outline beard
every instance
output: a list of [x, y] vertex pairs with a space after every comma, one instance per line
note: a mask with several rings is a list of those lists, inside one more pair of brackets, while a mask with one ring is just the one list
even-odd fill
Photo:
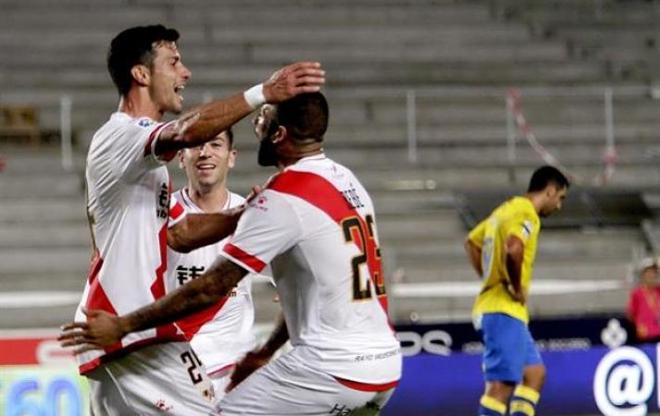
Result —
[[260, 142], [258, 150], [258, 164], [265, 167], [270, 166], [277, 166], [278, 162], [278, 157], [275, 144], [271, 140], [270, 136], [265, 136]]

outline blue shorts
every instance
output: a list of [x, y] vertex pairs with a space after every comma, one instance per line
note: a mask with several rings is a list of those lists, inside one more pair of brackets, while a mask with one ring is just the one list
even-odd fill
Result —
[[525, 366], [543, 364], [542, 359], [526, 324], [522, 321], [505, 314], [497, 313], [487, 313], [482, 316], [481, 327], [482, 336], [485, 348], [483, 358], [483, 367], [486, 381], [497, 381], [518, 383], [522, 381], [523, 371]]

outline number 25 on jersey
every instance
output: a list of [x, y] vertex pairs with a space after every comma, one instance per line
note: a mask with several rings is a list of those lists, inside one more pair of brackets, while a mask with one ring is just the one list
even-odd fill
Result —
[[[372, 215], [366, 215], [366, 221], [358, 216], [354, 216], [346, 218], [341, 222], [344, 237], [347, 243], [354, 243], [360, 249], [361, 254], [354, 256], [351, 263], [352, 267], [353, 285], [353, 299], [356, 301], [370, 299], [372, 296], [372, 282], [375, 287], [375, 292], [378, 297], [386, 295], [380, 250], [376, 243], [374, 232], [374, 221]], [[360, 272], [361, 266], [367, 265], [369, 275], [365, 279]]]

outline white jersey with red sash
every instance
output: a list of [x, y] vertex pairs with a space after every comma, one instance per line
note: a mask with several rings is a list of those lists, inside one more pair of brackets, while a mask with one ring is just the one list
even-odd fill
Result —
[[354, 382], [376, 384], [394, 383], [400, 378], [401, 370], [400, 346], [389, 324], [378, 237], [372, 201], [364, 188], [351, 171], [320, 154], [302, 159], [272, 178], [265, 190], [252, 200], [240, 220], [234, 235], [222, 251], [224, 256], [249, 271], [258, 273], [270, 263], [293, 347], [307, 363], [337, 378]]
[[[134, 119], [125, 113], [117, 112], [95, 134], [90, 145], [86, 170], [87, 192], [87, 208], [93, 242], [94, 253], [82, 298], [75, 315], [76, 321], [84, 321], [83, 307], [90, 309], [101, 309], [117, 315], [122, 315], [149, 304], [165, 294], [166, 246], [170, 183], [168, 172], [162, 161], [155, 158], [154, 147], [158, 133], [164, 125], [147, 118]], [[167, 341], [184, 339], [175, 326], [171, 324], [127, 335], [121, 342], [100, 351], [90, 351], [77, 356], [80, 373], [86, 373], [105, 361], [147, 345]]]
[[[228, 369], [254, 347], [255, 340], [252, 331], [254, 320], [254, 308], [251, 291], [252, 275], [248, 275], [232, 290], [231, 294], [212, 306], [176, 322], [190, 341], [191, 345], [204, 364], [209, 375]], [[186, 253], [179, 253], [168, 248], [168, 264], [167, 291], [169, 292], [202, 275], [217, 258], [227, 239]], [[200, 214], [205, 212], [195, 204], [188, 194], [188, 190], [185, 188], [172, 194], [170, 209], [170, 226], [176, 224], [189, 214]], [[240, 195], [228, 191], [228, 197], [224, 207], [218, 207], [218, 211], [237, 207], [245, 201]]]

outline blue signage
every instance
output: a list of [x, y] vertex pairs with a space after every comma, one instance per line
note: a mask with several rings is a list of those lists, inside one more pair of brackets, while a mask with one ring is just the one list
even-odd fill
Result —
[[[542, 356], [547, 368], [547, 377], [537, 414], [550, 415], [585, 415], [602, 414], [606, 416], [643, 416], [660, 410], [658, 401], [660, 388], [658, 362], [659, 349], [654, 343], [635, 346], [624, 346], [612, 349], [604, 346], [598, 346], [583, 350], [544, 351]], [[483, 392], [484, 385], [481, 370], [481, 358], [479, 354], [456, 353], [446, 356], [423, 352], [416, 355], [405, 357], [403, 378], [398, 388], [382, 414], [384, 416], [413, 415], [436, 416], [461, 415], [476, 415], [479, 399]]]

